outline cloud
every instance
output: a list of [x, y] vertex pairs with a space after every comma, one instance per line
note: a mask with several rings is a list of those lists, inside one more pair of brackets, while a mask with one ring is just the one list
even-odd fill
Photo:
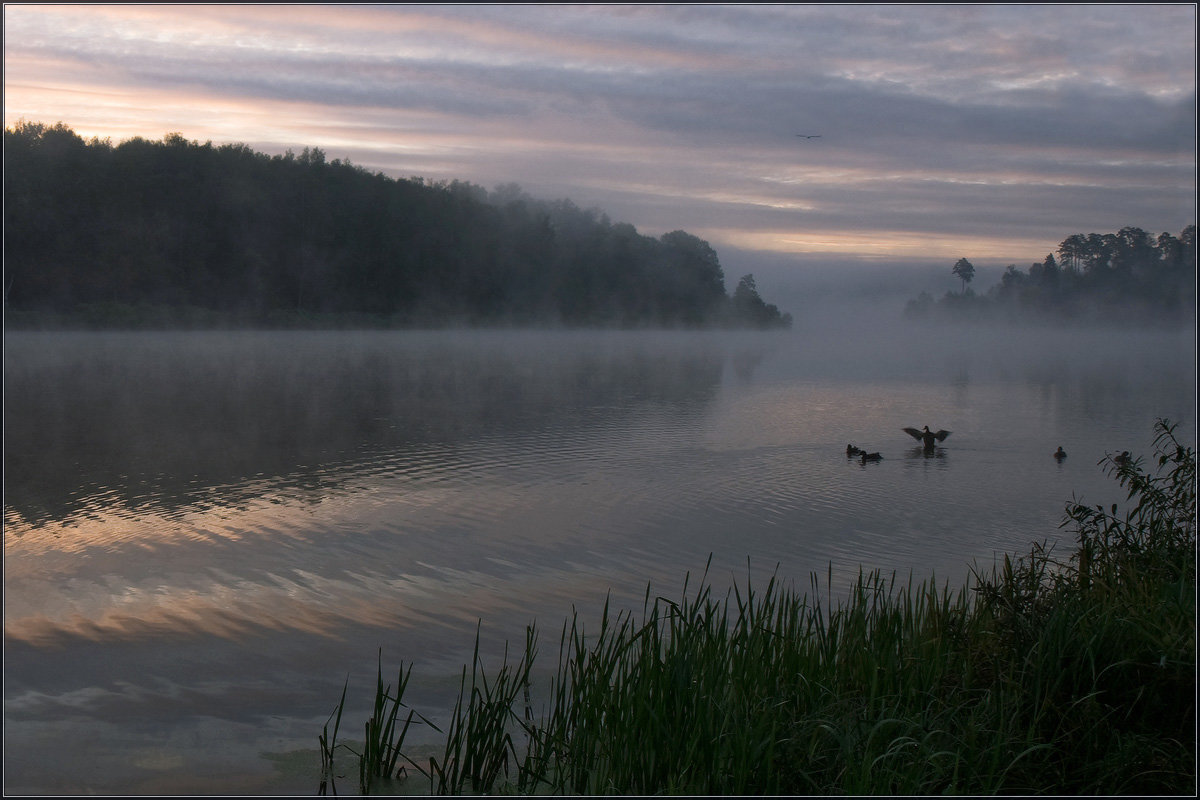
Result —
[[312, 146], [391, 175], [467, 180], [487, 186], [514, 181], [536, 196], [566, 197], [655, 234], [682, 227], [714, 243], [795, 252], [795, 242], [862, 238], [861, 256], [874, 260], [893, 241], [898, 255], [940, 238], [995, 251], [1012, 242], [1012, 262], [1039, 258], [1068, 234], [1133, 225], [1176, 232], [1195, 218], [1196, 9], [1186, 5], [366, 5], [72, 5], [5, 5], [5, 125], [22, 118], [65, 122], [84, 135], [157, 137], [170, 130], [198, 140], [239, 141], [272, 152]]

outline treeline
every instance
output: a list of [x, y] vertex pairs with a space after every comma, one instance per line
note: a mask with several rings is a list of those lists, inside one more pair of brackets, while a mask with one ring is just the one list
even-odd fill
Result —
[[261, 325], [324, 322], [402, 326], [559, 324], [573, 326], [788, 326], [792, 318], [760, 297], [750, 274], [728, 295], [717, 253], [704, 241], [681, 230], [650, 238], [594, 209], [582, 210], [568, 200], [536, 201], [512, 183], [489, 191], [470, 183], [391, 178], [341, 160], [328, 161], [320, 148], [270, 157], [241, 144], [200, 144], [173, 133], [156, 142], [137, 137], [114, 145], [108, 140], [84, 140], [66, 126], [22, 121], [4, 131], [5, 181], [5, 311], [8, 324], [57, 322], [107, 325], [236, 323]]
[[905, 315], [913, 318], [973, 318], [1046, 319], [1157, 321], [1173, 322], [1195, 319], [1196, 262], [1195, 225], [1187, 225], [1177, 237], [1165, 231], [1156, 237], [1138, 227], [1125, 227], [1112, 234], [1075, 234], [1065, 238], [1056, 251], [1024, 270], [1009, 264], [998, 283], [979, 296], [968, 287], [975, 270], [967, 259], [960, 259], [950, 271], [963, 281], [961, 292], [948, 292], [937, 301], [926, 291], [907, 303]]

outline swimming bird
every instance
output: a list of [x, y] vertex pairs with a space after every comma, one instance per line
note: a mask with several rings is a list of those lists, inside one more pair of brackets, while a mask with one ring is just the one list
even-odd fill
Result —
[[857, 447], [851, 444], [848, 444], [846, 450], [846, 456], [851, 457], [857, 456], [863, 453], [864, 451]]
[[821, 138], [821, 135], [809, 135], [797, 134], [796, 137], [801, 138], [810, 139]]
[[931, 432], [927, 424], [922, 431], [911, 427], [906, 427], [902, 429], [914, 438], [923, 443], [925, 455], [934, 453], [936, 443], [945, 440], [951, 433], [945, 430], [940, 430], [936, 432]]
[[1060, 461], [1065, 458], [1067, 454], [1060, 445], [1054, 455], [1055, 458]]
[[871, 462], [881, 461], [883, 457], [879, 452], [868, 453], [864, 450], [860, 451], [861, 455], [861, 463], [865, 464], [870, 461]]
[[1117, 465], [1124, 465], [1129, 463], [1132, 459], [1129, 451], [1125, 450], [1120, 454], [1114, 457], [1113, 460]]

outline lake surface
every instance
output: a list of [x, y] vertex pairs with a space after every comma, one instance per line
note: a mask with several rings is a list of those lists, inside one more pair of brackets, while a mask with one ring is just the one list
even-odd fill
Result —
[[[804, 592], [814, 572], [836, 592], [864, 566], [961, 585], [971, 568], [1043, 540], [1070, 546], [1072, 531], [1059, 528], [1066, 502], [1124, 503], [1124, 494], [1096, 463], [1108, 452], [1151, 456], [1156, 417], [1180, 421], [1180, 440], [1195, 443], [1195, 332], [899, 329], [887, 332], [828, 321], [777, 333], [496, 332], [8, 333], [5, 338], [4, 679], [4, 789], [11, 794], [314, 794], [319, 780], [317, 737], [348, 678], [350, 687], [341, 740], [362, 735], [380, 653], [392, 681], [401, 663], [415, 665], [407, 699], [433, 720], [446, 720], [478, 629], [489, 659], [536, 621], [541, 635], [540, 666], [553, 671], [561, 626], [574, 609], [590, 620], [610, 593], [616, 606], [640, 609], [645, 590], [675, 598], [704, 572], [720, 597], [732, 583], [762, 585], [772, 575]], [[954, 432], [927, 458], [902, 426]], [[865, 464], [844, 455], [848, 442], [883, 454], [882, 462]], [[416, 754], [429, 753], [438, 737], [425, 729], [412, 734]], [[357, 790], [351, 775], [338, 790]]]

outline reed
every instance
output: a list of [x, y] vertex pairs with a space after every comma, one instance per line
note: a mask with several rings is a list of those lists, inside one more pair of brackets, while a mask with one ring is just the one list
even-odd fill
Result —
[[[1078, 528], [1077, 548], [1062, 562], [1044, 545], [981, 570], [960, 589], [863, 570], [845, 597], [822, 604], [818, 578], [803, 594], [771, 577], [760, 592], [748, 580], [716, 598], [705, 573], [693, 589], [687, 575], [680, 598], [645, 593], [640, 614], [603, 607], [597, 628], [586, 631], [577, 611], [562, 625], [557, 666], [538, 718], [533, 716], [528, 692], [537, 636], [530, 626], [523, 656], [514, 668], [505, 662], [489, 681], [476, 647], [469, 678], [465, 667], [442, 758], [430, 760], [431, 789], [439, 793], [708, 794], [1193, 794], [1195, 789], [1195, 453], [1179, 444], [1170, 423], [1158, 421], [1158, 474], [1146, 474], [1139, 463], [1102, 462], [1129, 491], [1128, 512], [1069, 504], [1064, 522]], [[516, 711], [518, 694], [524, 694], [524, 716]]]
[[[336, 796], [336, 788], [334, 770], [334, 751], [337, 746], [336, 741], [348, 687], [347, 679], [339, 702], [328, 718], [319, 737], [319, 742], [322, 761], [321, 770], [321, 777], [318, 794], [324, 797], [331, 788]], [[330, 735], [329, 724], [331, 721], [335, 724]]]
[[[384, 685], [382, 675], [382, 654], [380, 650], [375, 694], [371, 716], [364, 725], [365, 735], [363, 744], [358, 750], [345, 743], [336, 743], [337, 735], [345, 706], [348, 678], [340, 699], [327, 721], [319, 738], [322, 762], [321, 777], [318, 794], [324, 796], [330, 791], [336, 796], [336, 775], [335, 761], [336, 749], [342, 748], [357, 757], [359, 765], [359, 785], [361, 794], [368, 795], [379, 780], [401, 777], [405, 768], [396, 766], [400, 758], [410, 761], [401, 751], [407, 734], [413, 722], [432, 724], [414, 710], [410, 709], [402, 725], [399, 725], [400, 711], [404, 706], [403, 697], [411, 674], [412, 664], [405, 670], [401, 664], [394, 694], [391, 684]], [[329, 733], [329, 720], [334, 722], [333, 733]]]
[[517, 695], [528, 686], [530, 669], [536, 652], [536, 635], [532, 626], [527, 629], [525, 651], [516, 666], [509, 666], [506, 646], [503, 662], [494, 678], [489, 682], [479, 654], [479, 637], [477, 629], [469, 683], [464, 665], [459, 693], [446, 734], [446, 741], [441, 759], [431, 758], [428, 774], [436, 794], [461, 794], [468, 785], [473, 792], [489, 792], [502, 777], [507, 780], [511, 770], [517, 769], [518, 757], [512, 734], [520, 722], [513, 710]]
[[380, 650], [376, 689], [372, 715], [365, 725], [365, 738], [362, 751], [359, 755], [361, 794], [368, 794], [376, 778], [391, 778], [397, 775], [397, 764], [406, 735], [417, 713], [410, 709], [402, 727], [397, 727], [403, 696], [411, 674], [412, 665], [405, 671], [402, 664], [398, 675], [395, 695], [391, 694], [391, 686], [384, 686], [382, 676], [382, 654]]

